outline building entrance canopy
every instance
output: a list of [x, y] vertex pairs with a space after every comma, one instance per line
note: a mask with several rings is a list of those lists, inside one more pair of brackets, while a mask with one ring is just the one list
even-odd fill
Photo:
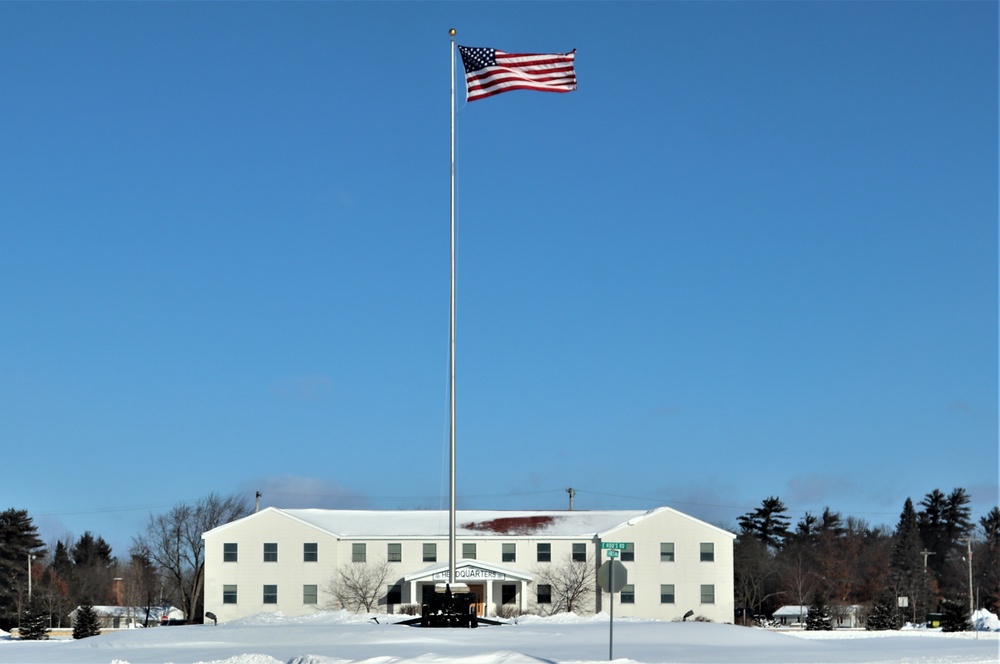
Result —
[[[504, 581], [530, 583], [533, 579], [533, 575], [519, 570], [515, 570], [474, 560], [462, 560], [455, 564], [455, 582], [496, 581]], [[448, 564], [440, 564], [403, 576], [405, 582], [448, 582]]]

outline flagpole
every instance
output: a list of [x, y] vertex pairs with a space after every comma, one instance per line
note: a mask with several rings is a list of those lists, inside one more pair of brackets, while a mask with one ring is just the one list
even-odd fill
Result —
[[456, 249], [455, 220], [455, 49], [456, 30], [452, 27], [449, 31], [451, 46], [451, 147], [450, 212], [451, 255], [450, 288], [449, 382], [450, 386], [450, 490], [449, 515], [449, 583], [455, 583], [456, 555], [456, 420], [455, 407], [456, 403], [455, 366], [456, 297], [456, 269], [455, 265]]

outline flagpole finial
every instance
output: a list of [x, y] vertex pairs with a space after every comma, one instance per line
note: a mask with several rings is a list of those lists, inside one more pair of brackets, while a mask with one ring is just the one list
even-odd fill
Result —
[[452, 28], [450, 29], [449, 30], [449, 34], [452, 38], [453, 37], [456, 35], [456, 29]]

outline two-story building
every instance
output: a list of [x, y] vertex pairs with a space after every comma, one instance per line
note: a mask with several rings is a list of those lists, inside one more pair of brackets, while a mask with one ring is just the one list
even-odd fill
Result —
[[[504, 607], [521, 612], [550, 613], [560, 598], [558, 585], [552, 582], [561, 566], [587, 565], [596, 570], [609, 556], [602, 543], [624, 545], [619, 558], [629, 574], [625, 588], [614, 596], [615, 615], [678, 621], [686, 614], [719, 622], [733, 621], [733, 534], [665, 506], [647, 511], [457, 511], [455, 580], [466, 583], [479, 599], [479, 615], [497, 615]], [[222, 622], [261, 612], [278, 611], [290, 616], [303, 615], [332, 606], [330, 589], [342, 569], [386, 565], [390, 569], [378, 601], [378, 612], [396, 612], [402, 605], [423, 603], [424, 594], [449, 577], [449, 513], [445, 511], [378, 511], [268, 508], [205, 533], [205, 609]], [[609, 611], [609, 597], [591, 580], [595, 591], [573, 609], [579, 613]]]

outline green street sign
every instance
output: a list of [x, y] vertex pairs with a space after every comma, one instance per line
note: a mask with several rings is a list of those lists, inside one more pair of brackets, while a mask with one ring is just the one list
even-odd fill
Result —
[[608, 558], [616, 558], [620, 555], [618, 550], [611, 549], [613, 550], [608, 550], [606, 554]]
[[601, 542], [601, 549], [624, 550], [627, 548], [627, 543], [623, 542]]

